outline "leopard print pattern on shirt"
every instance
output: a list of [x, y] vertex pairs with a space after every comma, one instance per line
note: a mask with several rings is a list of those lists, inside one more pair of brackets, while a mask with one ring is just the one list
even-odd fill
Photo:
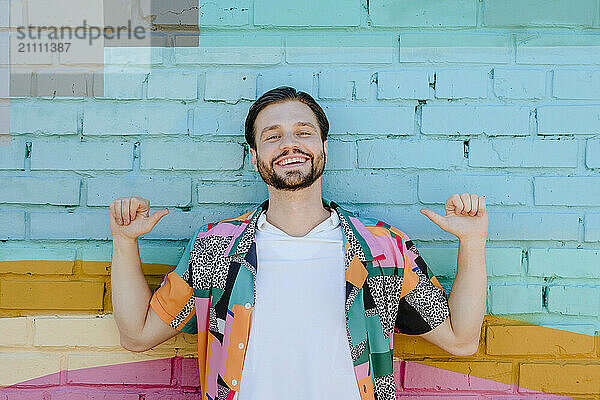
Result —
[[380, 377], [374, 377], [375, 387], [374, 386], [375, 396], [376, 400], [396, 400], [396, 394], [395, 383], [393, 373]]
[[420, 269], [415, 269], [419, 279], [416, 287], [409, 293], [405, 297], [406, 301], [417, 311], [428, 325], [433, 329], [442, 323], [449, 315], [449, 306], [443, 290], [433, 285], [429, 279]]
[[194, 309], [195, 305], [194, 296], [191, 296], [191, 297], [188, 301], [184, 307], [169, 325], [174, 328], [177, 328], [189, 315]]
[[393, 329], [395, 319], [395, 315], [393, 316], [389, 314], [386, 302], [388, 298], [385, 291], [384, 282], [387, 277], [383, 276], [373, 276], [366, 279], [376, 306], [376, 311], [380, 318], [382, 324], [383, 332], [387, 339], [389, 334]]
[[[212, 275], [215, 271], [208, 268], [215, 265], [215, 260], [218, 264], [223, 257], [221, 256], [225, 251], [231, 240], [231, 237], [214, 236], [213, 235], [200, 238], [196, 238], [189, 257], [189, 265], [192, 270], [193, 282], [193, 287], [206, 290], [211, 288], [212, 284]], [[217, 271], [221, 270], [218, 267]]]

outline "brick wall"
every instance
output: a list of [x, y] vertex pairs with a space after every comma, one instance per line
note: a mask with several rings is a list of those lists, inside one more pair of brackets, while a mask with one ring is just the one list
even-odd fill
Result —
[[[108, 398], [152, 398], [166, 393], [187, 398], [194, 385], [181, 384], [193, 366], [193, 347], [169, 343], [137, 357], [119, 348], [110, 317], [110, 269], [111, 247], [107, 205], [116, 197], [137, 194], [150, 199], [153, 207], [169, 207], [170, 213], [140, 243], [144, 271], [153, 290], [177, 262], [188, 239], [199, 225], [243, 213], [267, 197], [265, 186], [252, 169], [243, 135], [243, 122], [251, 102], [270, 88], [285, 84], [310, 92], [324, 108], [330, 122], [330, 155], [324, 178], [324, 194], [361, 215], [381, 218], [408, 233], [447, 290], [456, 271], [457, 241], [418, 212], [424, 206], [442, 214], [444, 201], [453, 193], [485, 194], [490, 221], [486, 258], [489, 286], [486, 324], [477, 355], [456, 359], [415, 338], [395, 337], [399, 398], [523, 399], [562, 396], [600, 400], [600, 173], [600, 0], [511, 0], [433, 0], [422, 4], [404, 0], [303, 2], [261, 0], [189, 1], [117, 2], [106, 0], [83, 10], [78, 2], [62, 0], [62, 8], [43, 0], [1, 0], [0, 13], [0, 76], [10, 83], [0, 87], [0, 128], [10, 126], [0, 145], [0, 317], [0, 327], [10, 333], [0, 338], [0, 385], [11, 385], [47, 375], [49, 382], [0, 391], [0, 398], [94, 399], [94, 390], [106, 390]], [[76, 44], [72, 53], [17, 53], [13, 36], [18, 25], [79, 25], [83, 18], [100, 25], [130, 20], [154, 33], [145, 43]], [[105, 355], [114, 353], [117, 365], [143, 360], [154, 362], [137, 381], [88, 382], [70, 381], [69, 375], [110, 363]], [[74, 334], [95, 327], [96, 335]], [[144, 384], [156, 385], [157, 391], [146, 391]], [[167, 379], [155, 371], [170, 371]], [[64, 332], [76, 332], [65, 341]]]

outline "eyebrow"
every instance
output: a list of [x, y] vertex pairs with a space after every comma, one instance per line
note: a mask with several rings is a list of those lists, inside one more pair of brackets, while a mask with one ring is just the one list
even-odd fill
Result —
[[[293, 125], [296, 126], [307, 126], [311, 127], [316, 130], [318, 129], [312, 124], [312, 123], [304, 121], [299, 121]], [[282, 126], [278, 124], [274, 124], [276, 125], [271, 125], [266, 127], [261, 131], [261, 135], [267, 131], [271, 130], [272, 129], [280, 128]]]

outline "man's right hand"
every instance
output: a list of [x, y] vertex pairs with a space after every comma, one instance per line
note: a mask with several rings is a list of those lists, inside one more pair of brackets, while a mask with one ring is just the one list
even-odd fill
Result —
[[139, 196], [132, 197], [124, 197], [115, 199], [110, 205], [110, 215], [109, 219], [111, 232], [114, 239], [119, 238], [130, 240], [136, 240], [138, 237], [151, 231], [161, 218], [168, 213], [168, 209], [157, 210], [153, 214], [149, 215], [150, 201]]

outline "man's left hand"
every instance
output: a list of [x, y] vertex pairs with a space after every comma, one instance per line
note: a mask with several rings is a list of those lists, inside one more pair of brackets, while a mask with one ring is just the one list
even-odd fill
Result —
[[479, 240], [485, 241], [487, 236], [488, 226], [488, 217], [486, 209], [486, 202], [485, 197], [474, 194], [463, 193], [462, 195], [455, 194], [448, 198], [445, 203], [446, 216], [442, 216], [428, 209], [421, 209], [420, 212], [426, 216], [443, 230], [455, 235], [460, 239]]

